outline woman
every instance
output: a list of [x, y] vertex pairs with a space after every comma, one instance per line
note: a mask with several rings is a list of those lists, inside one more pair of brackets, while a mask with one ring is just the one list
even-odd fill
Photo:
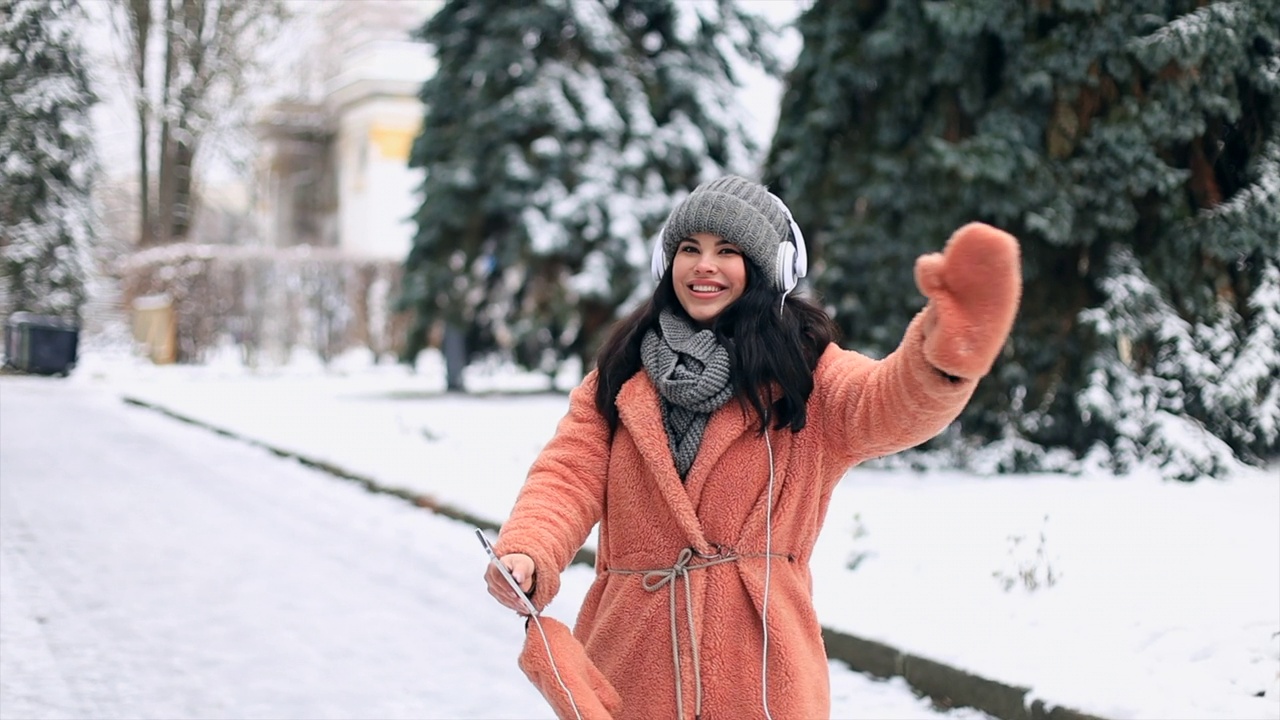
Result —
[[[568, 413], [534, 464], [498, 539], [497, 553], [539, 609], [558, 592], [560, 575], [597, 522], [601, 523], [596, 579], [583, 603], [573, 635], [582, 643], [590, 675], [613, 689], [577, 680], [576, 696], [608, 695], [618, 718], [816, 718], [829, 716], [828, 665], [812, 601], [809, 562], [834, 486], [853, 464], [921, 444], [956, 418], [1000, 350], [1012, 325], [1021, 285], [1017, 242], [989, 225], [972, 224], [958, 230], [943, 251], [917, 260], [916, 282], [931, 302], [910, 324], [899, 349], [879, 362], [836, 346], [834, 323], [818, 306], [788, 294], [807, 269], [802, 237], [783, 202], [757, 183], [732, 175], [701, 185], [672, 211], [655, 252], [654, 272], [661, 276], [652, 298], [618, 325], [599, 353], [597, 366], [571, 394]], [[517, 596], [491, 566], [485, 575], [491, 595], [519, 612]], [[563, 717], [581, 712], [553, 702]]]

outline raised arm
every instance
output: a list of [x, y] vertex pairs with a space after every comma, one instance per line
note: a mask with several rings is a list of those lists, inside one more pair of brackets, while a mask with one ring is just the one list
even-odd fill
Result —
[[915, 267], [916, 283], [930, 302], [911, 322], [898, 349], [879, 362], [832, 346], [823, 356], [815, 378], [829, 446], [846, 447], [849, 461], [855, 462], [896, 452], [919, 444], [937, 435], [958, 415], [971, 396], [978, 380], [988, 372], [1012, 328], [1021, 293], [1021, 274], [1018, 242], [1010, 235], [988, 225], [973, 222], [954, 232], [943, 252], [921, 256]]
[[554, 435], [535, 460], [507, 521], [502, 528], [495, 549], [498, 554], [522, 553], [533, 559], [536, 573], [533, 604], [541, 610], [557, 594], [560, 584], [560, 574], [583, 544], [602, 513], [611, 434], [607, 423], [597, 410], [594, 402], [596, 375], [593, 370], [570, 395], [569, 409], [558, 425]]

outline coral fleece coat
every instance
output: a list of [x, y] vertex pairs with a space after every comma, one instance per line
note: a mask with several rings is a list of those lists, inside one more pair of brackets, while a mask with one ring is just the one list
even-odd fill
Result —
[[[597, 522], [602, 520], [596, 579], [585, 599], [574, 632], [591, 660], [622, 696], [616, 718], [694, 717], [699, 692], [703, 719], [763, 717], [761, 671], [767, 504], [771, 462], [773, 467], [772, 554], [768, 607], [768, 703], [774, 718], [824, 718], [829, 716], [828, 663], [811, 599], [810, 557], [836, 483], [853, 464], [917, 445], [938, 433], [958, 415], [972, 393], [977, 380], [945, 377], [925, 360], [923, 348], [927, 312], [912, 321], [899, 348], [881, 362], [829, 345], [817, 366], [804, 430], [769, 430], [769, 445], [756, 429], [757, 418], [734, 399], [712, 414], [695, 461], [684, 483], [678, 476], [666, 438], [656, 389], [643, 370], [624, 383], [617, 397], [620, 422], [615, 435], [594, 405], [597, 376], [592, 372], [570, 396], [569, 411], [534, 465], [498, 541], [499, 552], [529, 554], [537, 569], [534, 605], [544, 607], [558, 591], [560, 575]], [[733, 553], [738, 559], [663, 577], [636, 572], [673, 568], [686, 548], [695, 551], [690, 566]], [[672, 628], [679, 644], [673, 653]]]

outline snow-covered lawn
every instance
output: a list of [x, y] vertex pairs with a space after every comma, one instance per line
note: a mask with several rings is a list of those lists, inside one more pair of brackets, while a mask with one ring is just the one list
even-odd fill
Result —
[[[522, 620], [489, 599], [480, 580], [486, 562], [471, 528], [283, 459], [265, 450], [120, 403], [109, 391], [44, 379], [0, 376], [0, 720], [125, 720], [190, 718], [475, 720], [551, 718], [553, 713], [516, 666], [524, 633]], [[939, 712], [899, 680], [878, 682], [831, 662], [832, 716], [846, 720], [991, 720], [971, 709]], [[562, 591], [548, 612], [572, 619], [593, 577], [592, 569], [577, 565], [565, 573]]]
[[[1150, 476], [976, 476], [952, 472], [921, 473], [855, 468], [837, 489], [813, 562], [817, 605], [823, 624], [1005, 682], [1030, 687], [1037, 698], [1110, 718], [1280, 719], [1280, 467], [1242, 473], [1229, 480], [1173, 485]], [[200, 367], [152, 367], [120, 355], [86, 355], [69, 382], [97, 384], [263, 442], [324, 460], [387, 485], [410, 489], [497, 522], [505, 518], [525, 472], [568, 404], [564, 394], [483, 393], [470, 396], [441, 394], [442, 370], [430, 356], [414, 373], [395, 365], [373, 365], [358, 357], [343, 358], [326, 370], [307, 362], [251, 373], [228, 359]], [[539, 382], [500, 371], [470, 374], [468, 387], [488, 391]]]

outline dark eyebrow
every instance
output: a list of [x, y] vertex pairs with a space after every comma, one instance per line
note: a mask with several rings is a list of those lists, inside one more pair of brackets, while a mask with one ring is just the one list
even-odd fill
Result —
[[[716, 244], [717, 246], [726, 245], [732, 245], [738, 248], [738, 244], [730, 240], [721, 237]], [[688, 235], [679, 241], [680, 243], [687, 242], [697, 243], [698, 241]]]

